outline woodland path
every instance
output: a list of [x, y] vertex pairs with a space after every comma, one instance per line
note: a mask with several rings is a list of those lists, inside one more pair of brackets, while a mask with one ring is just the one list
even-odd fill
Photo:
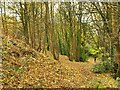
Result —
[[[68, 69], [73, 70], [74, 76], [75, 77], [69, 77], [69, 78], [71, 82], [73, 81], [76, 87], [98, 87], [96, 86], [100, 83], [103, 83], [103, 86], [107, 86], [111, 87], [111, 86], [107, 84], [110, 82], [107, 82], [113, 80], [112, 78], [107, 75], [109, 74], [97, 74], [92, 72], [91, 69], [94, 63], [94, 59], [92, 58], [89, 59], [88, 62], [73, 62], [69, 61], [67, 56], [60, 55], [60, 61], [63, 67], [68, 68], [66, 69], [70, 70]], [[74, 86], [73, 83], [71, 86], [75, 87]]]

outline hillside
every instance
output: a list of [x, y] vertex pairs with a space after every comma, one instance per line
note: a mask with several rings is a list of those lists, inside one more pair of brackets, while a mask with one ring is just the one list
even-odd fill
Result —
[[116, 81], [113, 79], [107, 74], [96, 74], [91, 71], [92, 65], [95, 63], [91, 62], [92, 58], [89, 59], [90, 62], [73, 62], [69, 61], [67, 56], [61, 55], [60, 54], [59, 61], [53, 59], [51, 55], [49, 55], [51, 53], [48, 53], [48, 55], [42, 53], [40, 53], [31, 48], [25, 43], [24, 42], [17, 39], [11, 40], [13, 39], [9, 39], [7, 44], [3, 46], [3, 58], [2, 56], [3, 64], [2, 77], [3, 87], [6, 88], [49, 88], [66, 88], [64, 87], [71, 88], [90, 88], [88, 87], [94, 88], [98, 88], [96, 87], [103, 88], [107, 87], [112, 88], [110, 87], [115, 88], [116, 86]]

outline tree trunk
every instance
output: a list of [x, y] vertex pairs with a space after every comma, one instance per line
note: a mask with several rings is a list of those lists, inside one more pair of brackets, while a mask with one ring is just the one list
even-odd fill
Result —
[[81, 45], [80, 47], [81, 43], [81, 40], [82, 36], [81, 38], [82, 32], [82, 23], [81, 25], [82, 13], [81, 9], [82, 7], [82, 2], [79, 2], [79, 13], [81, 14], [78, 15], [79, 25], [77, 32], [76, 39], [77, 39], [76, 46], [76, 61], [80, 61], [81, 57], [80, 59], [80, 55]]
[[118, 62], [118, 67], [116, 75], [116, 77], [120, 77], [120, 45], [117, 45], [116, 48], [116, 56], [115, 54], [116, 59], [115, 57], [117, 64]]
[[58, 38], [56, 36], [58, 35], [55, 35], [54, 22], [54, 7], [52, 1], [51, 3], [51, 21], [52, 25], [51, 32], [51, 39], [52, 43], [51, 41], [52, 47], [52, 52], [54, 59], [59, 60], [59, 53], [58, 48], [58, 44], [56, 39]]
[[48, 32], [49, 28], [49, 6], [48, 2], [45, 2], [45, 6], [46, 10], [45, 15], [45, 32], [46, 36], [45, 34], [46, 38], [45, 36], [46, 46], [47, 44], [46, 49], [49, 50], [50, 49], [50, 45], [49, 36], [49, 30]]
[[20, 18], [22, 22], [24, 33], [23, 31], [24, 34], [26, 43], [29, 43], [29, 39], [28, 30], [28, 20], [29, 22], [28, 17], [27, 4], [25, 1], [24, 5], [24, 9], [23, 7], [21, 2], [20, 1], [20, 6], [21, 10], [20, 8], [21, 12], [20, 10], [21, 17]]
[[71, 62], [74, 58], [73, 47], [73, 30], [72, 17], [72, 11], [71, 2], [69, 2], [69, 12], [68, 10], [69, 16], [69, 31], [70, 29], [69, 33], [70, 43], [70, 52], [69, 50], [70, 53], [69, 58]]
[[[120, 21], [118, 20], [120, 20], [119, 16], [120, 12], [120, 3], [111, 3], [116, 6], [116, 7], [112, 9], [112, 32], [115, 36], [114, 37], [115, 37], [117, 38], [115, 40], [114, 39], [115, 48], [116, 52], [115, 50], [115, 55], [114, 58], [115, 56], [115, 61], [118, 65], [117, 73], [116, 73], [115, 77], [120, 77], [120, 28], [118, 27], [120, 23]], [[113, 10], [115, 9], [118, 11]], [[116, 36], [116, 34], [117, 36], [117, 37]]]

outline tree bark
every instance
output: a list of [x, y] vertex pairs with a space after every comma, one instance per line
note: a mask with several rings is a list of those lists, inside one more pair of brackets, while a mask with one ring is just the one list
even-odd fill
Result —
[[54, 21], [54, 6], [52, 1], [51, 4], [51, 22], [52, 26], [51, 31], [51, 39], [52, 43], [51, 41], [52, 47], [52, 52], [54, 59], [59, 60], [59, 53], [57, 39], [56, 41], [57, 37], [56, 36], [58, 35], [55, 34]]

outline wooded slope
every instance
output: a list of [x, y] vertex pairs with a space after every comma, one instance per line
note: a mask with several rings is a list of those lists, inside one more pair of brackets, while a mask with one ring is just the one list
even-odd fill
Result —
[[93, 63], [89, 62], [72, 62], [68, 60], [67, 56], [60, 55], [60, 60], [58, 61], [53, 59], [48, 55], [43, 54], [38, 52], [33, 49], [32, 49], [25, 43], [17, 39], [15, 40], [9, 39], [8, 41], [8, 45], [4, 46], [3, 49], [3, 58], [2, 56], [3, 61], [3, 65], [4, 69], [2, 70], [3, 72], [3, 80], [2, 80], [4, 89], [5, 88], [41, 88], [66, 88], [64, 87], [71, 88], [83, 88], [90, 87], [95, 88], [99, 87], [103, 88], [108, 87], [116, 87], [116, 81], [114, 80], [106, 74], [96, 74], [91, 71], [91, 66], [92, 68]]

